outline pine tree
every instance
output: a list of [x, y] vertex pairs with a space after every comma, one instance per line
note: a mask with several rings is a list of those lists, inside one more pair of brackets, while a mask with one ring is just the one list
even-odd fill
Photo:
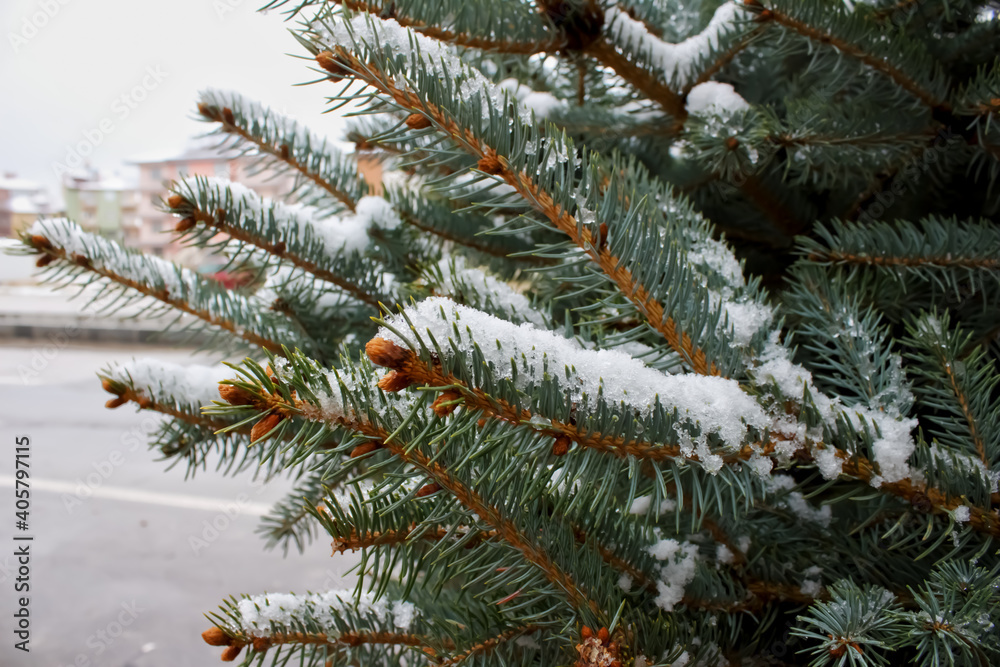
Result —
[[234, 597], [222, 605], [204, 639], [245, 664], [366, 665], [1000, 665], [1000, 391], [996, 367], [1000, 335], [1000, 4], [992, 0], [622, 0], [276, 0], [332, 109], [351, 110], [350, 141], [385, 164], [381, 191], [359, 176], [356, 161], [295, 122], [233, 92], [206, 91], [196, 109], [220, 143], [296, 177], [286, 202], [265, 200], [243, 186], [200, 176], [177, 182], [163, 197], [184, 242], [225, 254], [232, 269], [255, 274], [251, 288], [229, 291], [186, 269], [84, 233], [70, 220], [41, 220], [22, 239], [55, 285], [97, 280], [119, 305], [139, 300], [206, 340], [232, 362], [188, 369], [151, 361], [109, 366], [100, 375], [113, 407], [128, 403], [166, 415], [152, 448], [195, 472], [214, 462], [227, 473], [292, 477], [296, 490], [263, 523], [269, 547], [307, 549], [317, 539], [360, 554], [357, 589]]

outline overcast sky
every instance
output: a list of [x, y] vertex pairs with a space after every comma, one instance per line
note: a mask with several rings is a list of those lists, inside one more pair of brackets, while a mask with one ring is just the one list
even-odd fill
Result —
[[65, 164], [75, 149], [92, 147], [91, 163], [102, 168], [117, 169], [127, 159], [177, 153], [188, 139], [208, 127], [191, 119], [198, 91], [206, 87], [236, 90], [307, 123], [316, 133], [339, 139], [344, 122], [334, 114], [320, 115], [332, 86], [292, 87], [312, 77], [305, 62], [285, 54], [303, 54], [277, 12], [265, 16], [255, 12], [267, 0], [173, 0], [164, 3], [145, 0], [1, 0], [0, 25], [4, 37], [0, 46], [0, 172], [12, 172], [57, 187], [56, 163]]

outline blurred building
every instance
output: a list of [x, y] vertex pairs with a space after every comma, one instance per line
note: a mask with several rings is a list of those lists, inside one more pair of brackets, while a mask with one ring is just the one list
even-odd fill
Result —
[[241, 156], [235, 151], [225, 150], [204, 143], [192, 145], [178, 155], [132, 161], [139, 168], [137, 224], [126, 236], [125, 243], [151, 254], [174, 257], [192, 252], [173, 241], [170, 234], [177, 222], [176, 218], [163, 210], [163, 199], [167, 194], [171, 182], [191, 176], [216, 177], [242, 183], [265, 197], [281, 199], [292, 189], [294, 181], [290, 174], [278, 173], [271, 169], [259, 170], [253, 157]]
[[126, 231], [136, 226], [138, 197], [135, 185], [116, 175], [105, 175], [94, 169], [89, 168], [68, 173], [63, 177], [63, 193], [66, 217], [76, 222], [87, 231], [121, 242], [126, 238]]
[[58, 201], [53, 200], [44, 186], [37, 182], [17, 177], [16, 174], [7, 173], [0, 176], [0, 237], [16, 236], [19, 232], [32, 224], [38, 217], [60, 215], [63, 208]]

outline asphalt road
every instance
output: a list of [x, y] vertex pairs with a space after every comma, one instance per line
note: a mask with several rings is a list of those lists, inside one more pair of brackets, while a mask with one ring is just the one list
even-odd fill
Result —
[[[345, 575], [354, 561], [349, 557], [331, 557], [327, 540], [316, 542], [304, 553], [265, 552], [262, 539], [253, 533], [262, 511], [290, 487], [285, 481], [262, 487], [246, 477], [224, 478], [210, 470], [185, 482], [183, 469], [167, 470], [144, 445], [133, 445], [151, 426], [150, 416], [127, 406], [109, 411], [102, 405], [108, 397], [93, 374], [108, 360], [152, 356], [180, 363], [191, 360], [187, 351], [138, 348], [56, 345], [43, 341], [0, 342], [0, 665], [7, 667], [186, 667], [218, 664], [220, 650], [203, 644], [199, 634], [210, 625], [204, 617], [231, 594], [282, 591], [326, 590], [354, 585]], [[18, 607], [16, 548], [30, 543], [30, 653], [15, 650], [15, 612]], [[31, 505], [28, 531], [16, 530], [14, 480], [15, 436], [30, 436]], [[34, 536], [31, 542], [14, 542], [14, 534]]]

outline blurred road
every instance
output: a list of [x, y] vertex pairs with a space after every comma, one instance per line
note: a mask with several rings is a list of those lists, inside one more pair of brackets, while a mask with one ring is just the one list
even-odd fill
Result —
[[[282, 496], [290, 485], [282, 481], [263, 488], [246, 477], [223, 478], [210, 469], [185, 482], [182, 467], [168, 471], [147, 449], [142, 434], [151, 429], [151, 417], [128, 406], [109, 411], [102, 406], [108, 397], [93, 374], [108, 361], [150, 356], [180, 363], [192, 361], [188, 351], [144, 347], [52, 345], [44, 341], [0, 341], [0, 665], [7, 667], [188, 667], [218, 664], [220, 650], [203, 644], [199, 634], [210, 625], [202, 614], [216, 610], [220, 602], [231, 594], [340, 588], [354, 583], [342, 578], [354, 561], [349, 557], [331, 558], [327, 539], [313, 544], [304, 554], [263, 551], [263, 540], [254, 533], [260, 511]], [[17, 567], [13, 534], [31, 535], [30, 612], [31, 631], [30, 654], [15, 650], [14, 620]], [[31, 437], [30, 473], [32, 482], [30, 528], [25, 533], [15, 530], [14, 461], [15, 435]]]

